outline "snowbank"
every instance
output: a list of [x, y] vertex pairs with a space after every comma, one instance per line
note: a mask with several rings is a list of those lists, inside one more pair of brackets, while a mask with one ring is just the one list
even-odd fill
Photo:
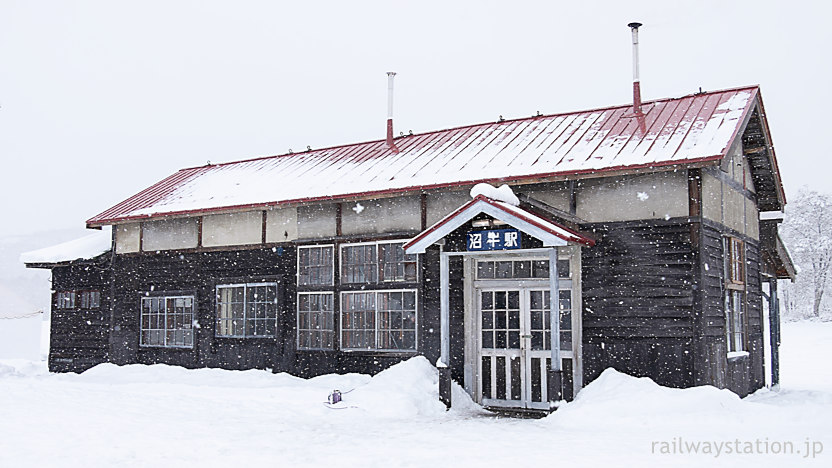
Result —
[[[423, 357], [414, 357], [376, 375], [334, 374], [305, 379], [259, 370], [186, 369], [162, 365], [100, 365], [82, 374], [48, 374], [44, 362], [0, 359], [0, 466], [60, 466], [64, 468], [99, 466], [139, 467], [172, 465], [184, 467], [227, 466], [361, 466], [387, 468], [401, 466], [477, 466], [544, 465], [556, 462], [568, 466], [707, 466], [828, 466], [829, 448], [809, 459], [803, 454], [730, 454], [662, 452], [661, 448], [679, 442], [720, 446], [736, 443], [792, 443], [800, 451], [832, 440], [832, 392], [825, 386], [831, 379], [825, 359], [832, 349], [832, 324], [783, 324], [783, 365], [802, 361], [803, 365], [783, 374], [783, 388], [778, 392], [762, 390], [743, 400], [730, 393], [709, 387], [680, 390], [661, 387], [651, 381], [608, 370], [581, 392], [579, 398], [541, 421], [496, 417], [477, 408], [458, 385], [453, 386], [454, 407], [447, 413], [438, 401], [436, 369]], [[325, 403], [329, 392], [340, 389], [344, 402], [333, 407]], [[807, 389], [791, 388], [796, 380]]]
[[646, 377], [638, 378], [608, 368], [598, 378], [582, 389], [574, 401], [563, 405], [555, 412], [546, 418], [547, 422], [558, 425], [573, 427], [592, 427], [599, 424], [646, 427], [676, 426], [681, 422], [692, 423], [696, 421], [704, 422], [723, 419], [728, 414], [743, 414], [752, 410], [737, 395], [726, 389], [721, 390], [711, 386], [704, 386], [682, 389], [663, 387]]
[[479, 195], [482, 195], [493, 200], [500, 201], [516, 206], [520, 204], [519, 200], [512, 190], [508, 185], [504, 184], [497, 188], [487, 183], [479, 183], [472, 188], [469, 195], [473, 198]]
[[81, 238], [38, 250], [22, 253], [19, 260], [23, 263], [54, 263], [93, 258], [107, 251], [111, 248], [112, 237], [110, 228], [105, 228]]
[[[310, 417], [330, 416], [332, 410], [343, 410], [376, 418], [441, 417], [448, 413], [438, 397], [438, 371], [421, 355], [392, 366], [374, 376], [359, 374], [330, 374], [308, 379], [299, 378], [285, 373], [275, 374], [267, 370], [248, 370], [238, 371], [206, 368], [194, 369], [158, 364], [151, 365], [135, 364], [120, 366], [108, 363], [98, 365], [80, 374], [48, 374], [43, 363], [36, 364], [25, 360], [4, 361], [0, 371], [0, 377], [47, 377], [51, 380], [75, 384], [117, 386], [142, 389], [172, 387], [178, 392], [191, 392], [198, 388], [219, 392], [233, 391], [237, 395], [255, 393], [259, 390], [270, 390], [274, 401], [280, 402], [293, 413]], [[478, 413], [483, 412], [458, 385], [454, 384], [454, 413]], [[334, 389], [342, 392], [342, 403], [335, 405], [326, 405], [327, 397]]]

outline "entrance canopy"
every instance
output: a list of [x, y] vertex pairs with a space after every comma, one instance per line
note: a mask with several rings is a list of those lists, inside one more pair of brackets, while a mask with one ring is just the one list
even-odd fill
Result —
[[[541, 241], [549, 257], [549, 310], [558, 310], [558, 265], [557, 248], [572, 243], [593, 246], [593, 240], [528, 210], [510, 203], [493, 199], [480, 194], [403, 245], [406, 254], [424, 253], [426, 248], [436, 243], [480, 214], [485, 214]], [[440, 317], [441, 351], [437, 366], [440, 372], [439, 390], [440, 398], [449, 408], [451, 403], [450, 344], [449, 281], [449, 256], [454, 255], [481, 255], [485, 252], [454, 252], [440, 251]], [[562, 375], [559, 339], [551, 339], [551, 356], [546, 388], [549, 389], [548, 401], [556, 401], [562, 398]], [[551, 313], [549, 328], [553, 337], [560, 337], [558, 313]]]
[[440, 240], [479, 214], [486, 214], [542, 241], [544, 247], [553, 247], [564, 246], [571, 242], [591, 246], [595, 243], [593, 239], [584, 236], [530, 211], [520, 207], [502, 201], [494, 200], [483, 195], [477, 196], [403, 245], [407, 254], [424, 253], [426, 248]]

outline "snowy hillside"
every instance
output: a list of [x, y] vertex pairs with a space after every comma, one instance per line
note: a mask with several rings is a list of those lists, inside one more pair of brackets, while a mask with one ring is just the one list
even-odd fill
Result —
[[[727, 391], [704, 387], [682, 390], [660, 387], [647, 379], [637, 379], [609, 370], [583, 390], [580, 397], [543, 420], [523, 420], [493, 417], [472, 404], [459, 387], [454, 390], [455, 408], [446, 413], [437, 398], [437, 371], [423, 357], [414, 358], [376, 375], [329, 375], [307, 380], [263, 371], [191, 370], [161, 365], [99, 366], [83, 374], [48, 375], [42, 362], [0, 360], [0, 467], [168, 466], [195, 467], [224, 466], [433, 466], [504, 466], [545, 464], [554, 459], [566, 466], [828, 466], [832, 440], [832, 374], [825, 356], [832, 352], [832, 323], [792, 323], [784, 326], [783, 387], [779, 392], [763, 390], [743, 401]], [[333, 389], [344, 391], [343, 402], [333, 407], [324, 404]]]

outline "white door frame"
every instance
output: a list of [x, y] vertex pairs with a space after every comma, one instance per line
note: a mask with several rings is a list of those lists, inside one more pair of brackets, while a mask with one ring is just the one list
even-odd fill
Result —
[[[480, 382], [481, 350], [480, 346], [481, 334], [481, 320], [479, 312], [479, 290], [530, 289], [549, 289], [549, 279], [522, 279], [482, 280], [476, 279], [476, 260], [547, 260], [548, 256], [544, 252], [519, 250], [511, 252], [488, 252], [483, 255], [471, 254], [464, 256], [464, 322], [465, 330], [464, 355], [464, 387], [476, 402], [483, 404]], [[576, 395], [582, 386], [583, 367], [582, 362], [581, 277], [580, 246], [571, 245], [558, 248], [558, 260], [570, 260], [570, 280], [559, 280], [571, 286], [572, 320], [572, 348], [560, 350], [561, 359], [572, 359], [572, 395]], [[531, 386], [525, 385], [526, 392]]]

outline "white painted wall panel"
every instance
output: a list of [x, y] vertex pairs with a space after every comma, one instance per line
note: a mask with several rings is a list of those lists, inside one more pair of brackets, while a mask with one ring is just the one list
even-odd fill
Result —
[[342, 211], [342, 231], [344, 235], [381, 233], [419, 230], [421, 225], [421, 206], [420, 196], [409, 196], [344, 203]]
[[139, 252], [140, 248], [140, 235], [141, 231], [139, 223], [132, 223], [130, 224], [123, 224], [114, 226], [115, 232], [116, 254]]
[[181, 218], [165, 220], [143, 222], [143, 250], [148, 251], [171, 250], [193, 248], [197, 248], [198, 227], [196, 218]]
[[722, 223], [722, 206], [723, 202], [722, 197], [722, 182], [714, 176], [703, 172], [702, 177], [702, 213], [704, 218]]
[[437, 193], [429, 193], [427, 196], [427, 225], [430, 226], [443, 218], [464, 204], [471, 200], [469, 190], [460, 191]]
[[298, 237], [304, 239], [309, 239], [327, 237], [332, 237], [336, 235], [336, 204], [329, 204], [327, 205], [315, 205], [298, 207], [297, 213], [298, 221]]
[[258, 244], [262, 242], [262, 211], [252, 211], [248, 212], [227, 213], [203, 216], [202, 239], [202, 245], [205, 247], [228, 246]]
[[270, 243], [291, 241], [298, 238], [298, 210], [295, 206], [288, 208], [277, 208], [267, 211], [266, 232], [266, 242]]
[[672, 171], [660, 173], [586, 180], [580, 181], [577, 188], [577, 216], [589, 222], [620, 221], [647, 219], [660, 219], [687, 216], [689, 212], [688, 198], [687, 175], [685, 171]]

